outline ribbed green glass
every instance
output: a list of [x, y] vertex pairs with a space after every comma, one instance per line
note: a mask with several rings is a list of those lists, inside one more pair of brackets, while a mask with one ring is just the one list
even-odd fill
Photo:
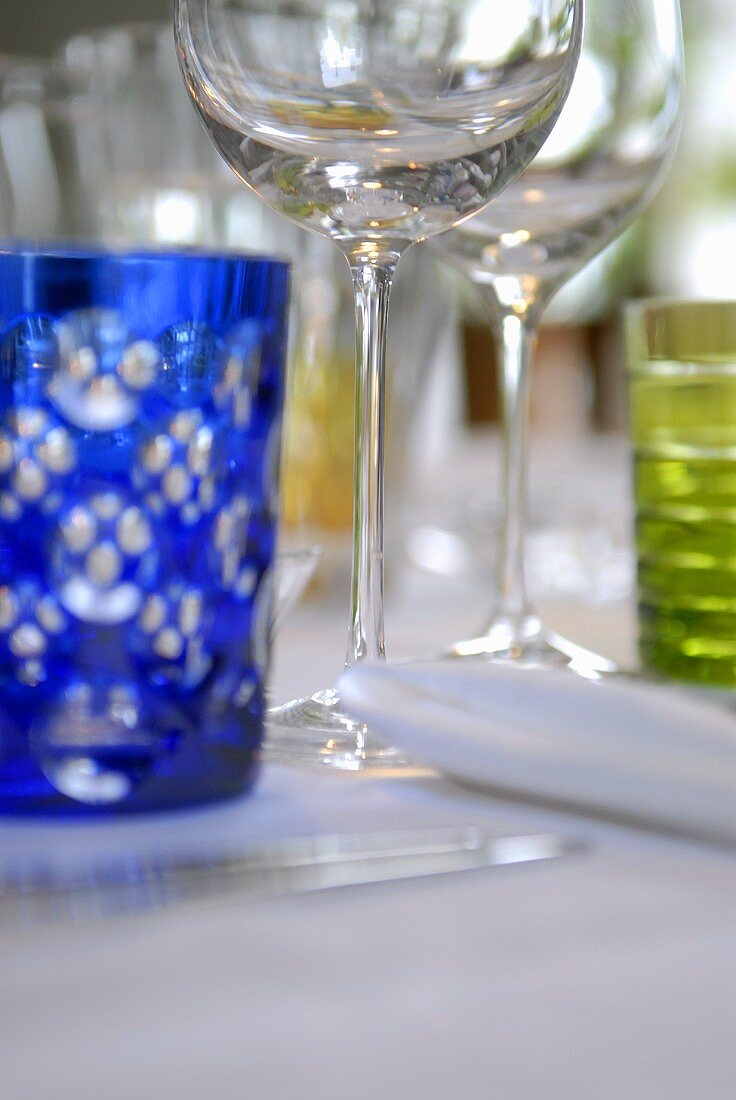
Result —
[[641, 659], [644, 666], [660, 674], [715, 686], [736, 686], [736, 302], [647, 302], [630, 305], [626, 319], [631, 425], [634, 459]]

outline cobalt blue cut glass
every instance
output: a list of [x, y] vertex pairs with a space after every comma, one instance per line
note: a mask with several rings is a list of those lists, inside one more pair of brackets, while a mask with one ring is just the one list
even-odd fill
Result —
[[262, 257], [51, 251], [0, 247], [0, 812], [84, 814], [156, 809], [218, 800], [246, 790], [255, 776], [263, 721], [263, 683], [268, 659], [288, 296], [288, 264]]

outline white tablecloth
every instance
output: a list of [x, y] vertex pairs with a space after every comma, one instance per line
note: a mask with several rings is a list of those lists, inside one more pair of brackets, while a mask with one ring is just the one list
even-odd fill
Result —
[[[241, 830], [248, 844], [296, 835], [443, 824], [480, 825], [500, 834], [554, 830], [589, 841], [587, 852], [555, 862], [241, 904], [231, 898], [82, 926], [62, 925], [4, 930], [0, 942], [0, 1097], [4, 1100], [291, 1100], [447, 1099], [485, 1100], [732, 1100], [736, 1083], [736, 865], [731, 855], [679, 841], [493, 800], [435, 779], [372, 778], [270, 767], [250, 800], [178, 818], [184, 848]], [[389, 597], [388, 623], [393, 655], [432, 653], [445, 642], [478, 627], [478, 594], [405, 583]], [[329, 607], [308, 603], [286, 627], [277, 652], [274, 689], [278, 696], [327, 685], [341, 665], [345, 612], [339, 593]], [[629, 610], [550, 609], [554, 625], [620, 659], [632, 656], [631, 614]], [[2, 825], [2, 842], [29, 851], [45, 844], [43, 828], [15, 824]], [[153, 827], [143, 822], [124, 825], [144, 846]]]
[[3, 1100], [184, 1100], [262, 1098], [470, 1098], [624, 1100], [731, 1100], [736, 1078], [736, 948], [734, 937], [736, 894], [733, 859], [674, 843], [487, 804], [474, 797], [337, 776], [314, 779], [274, 771], [266, 777], [252, 811], [273, 800], [285, 807], [296, 794], [302, 823], [330, 828], [432, 819], [493, 824], [499, 831], [556, 826], [592, 838], [591, 853], [553, 863], [239, 905], [232, 899], [80, 928], [57, 927], [16, 932], [1, 945]]

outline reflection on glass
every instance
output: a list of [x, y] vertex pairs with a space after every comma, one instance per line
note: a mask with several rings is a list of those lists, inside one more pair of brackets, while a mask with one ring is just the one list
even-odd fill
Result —
[[451, 652], [456, 656], [479, 655], [538, 664], [609, 667], [609, 663], [546, 631], [528, 598], [524, 574], [526, 487], [526, 441], [529, 400], [529, 368], [542, 312], [555, 292], [621, 232], [653, 197], [671, 157], [678, 136], [682, 73], [678, 0], [587, 0], [583, 51], [569, 99], [547, 144], [532, 166], [477, 218], [471, 219], [437, 241], [437, 247], [472, 280], [483, 298], [499, 353], [504, 439], [503, 519], [499, 552], [497, 603], [490, 622], [481, 636], [456, 643]]

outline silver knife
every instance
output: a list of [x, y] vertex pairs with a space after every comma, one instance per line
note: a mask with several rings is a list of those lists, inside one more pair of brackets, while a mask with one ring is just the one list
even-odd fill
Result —
[[60, 921], [82, 922], [106, 917], [154, 911], [179, 902], [233, 896], [244, 900], [403, 880], [480, 869], [545, 861], [582, 851], [586, 845], [552, 833], [496, 837], [476, 828], [444, 828], [383, 833], [326, 835], [282, 841], [243, 854], [190, 858], [139, 855], [64, 869], [35, 862], [23, 862], [0, 873], [0, 924], [24, 925]]

